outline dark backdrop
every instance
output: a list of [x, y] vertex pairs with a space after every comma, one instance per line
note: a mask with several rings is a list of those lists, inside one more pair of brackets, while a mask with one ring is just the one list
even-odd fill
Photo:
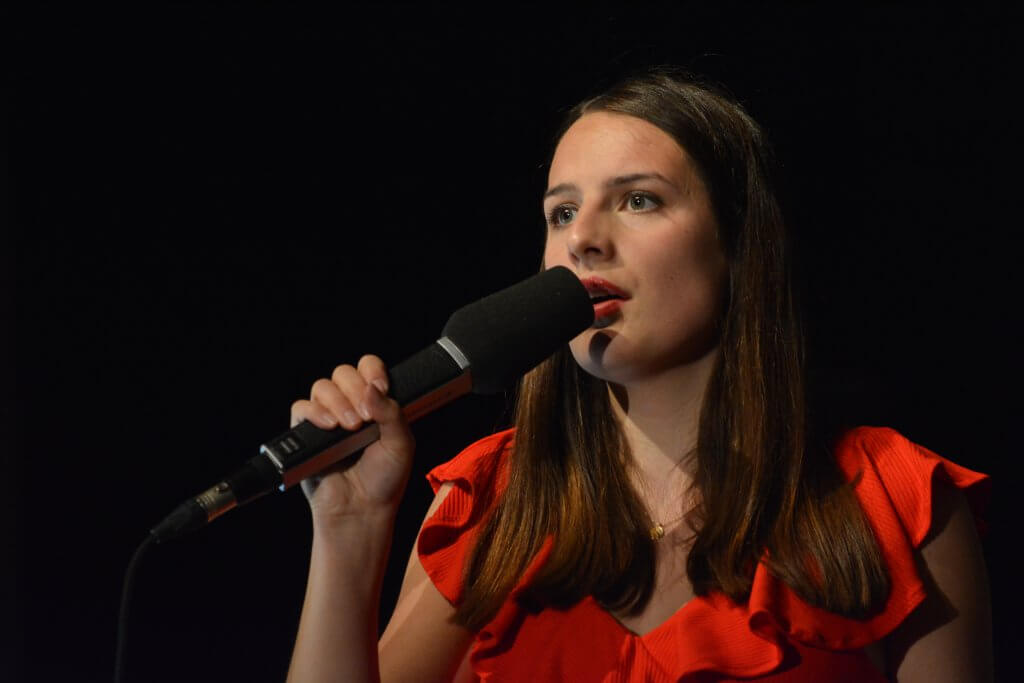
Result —
[[[999, 9], [941, 10], [924, 5], [870, 9], [558, 9], [504, 5], [488, 11], [396, 8], [323, 13], [278, 7], [147, 3], [145, 10], [42, 8], [9, 16], [8, 163], [10, 196], [3, 247], [3, 324], [12, 352], [5, 356], [3, 468], [4, 593], [11, 654], [2, 660], [14, 680], [110, 680], [122, 573], [137, 543], [177, 502], [211, 485], [286, 426], [289, 404], [335, 365], [373, 351], [393, 363], [433, 340], [452, 309], [536, 271], [542, 239], [543, 164], [559, 112], [610, 79], [645, 63], [676, 62], [723, 81], [767, 127], [779, 151], [788, 211], [797, 235], [816, 364], [857, 421], [895, 426], [917, 442], [996, 478], [988, 550], [1000, 654], [1014, 593], [1003, 565], [1013, 515], [1008, 483], [1017, 454], [1019, 361], [1017, 245], [1020, 125], [1011, 103], [1019, 81], [1016, 19]], [[154, 548], [140, 567], [130, 630], [129, 671], [140, 681], [280, 680], [285, 672], [302, 599], [310, 538], [308, 512], [299, 491], [254, 502], [190, 537]], [[382, 609], [384, 623], [429, 493], [422, 474], [505, 421], [506, 397], [464, 399], [418, 424], [418, 461], [399, 523]]]

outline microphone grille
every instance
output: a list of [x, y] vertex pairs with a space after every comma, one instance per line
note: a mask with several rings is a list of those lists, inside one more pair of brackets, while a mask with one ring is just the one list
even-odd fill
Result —
[[455, 343], [470, 362], [474, 393], [486, 394], [501, 391], [515, 379], [530, 370], [592, 324], [594, 320], [593, 308], [588, 293], [579, 280], [569, 269], [559, 266], [543, 272], [461, 308], [452, 314], [442, 333]]

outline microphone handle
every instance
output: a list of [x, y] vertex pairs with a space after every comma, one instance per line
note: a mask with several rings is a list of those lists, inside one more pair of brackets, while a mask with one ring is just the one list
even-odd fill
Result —
[[[184, 502], [149, 533], [159, 542], [198, 529], [227, 511], [277, 489], [283, 491], [360, 451], [379, 438], [379, 426], [372, 423], [353, 433], [340, 427], [326, 431], [305, 420], [293, 428], [261, 445], [258, 454], [230, 476], [197, 496]], [[472, 379], [468, 361], [456, 345], [446, 337], [442, 338], [389, 370], [390, 395], [399, 403], [406, 419], [410, 423], [472, 390]]]
[[[298, 426], [261, 446], [260, 453], [267, 456], [275, 465], [282, 476], [279, 489], [285, 490], [373, 443], [380, 436], [376, 424], [371, 424], [354, 433], [340, 428], [325, 431], [305, 421]], [[468, 368], [460, 364], [444, 346], [445, 340], [440, 340], [407, 359], [389, 371], [390, 394], [400, 405], [407, 420], [411, 422], [458, 397], [470, 391], [471, 385]]]

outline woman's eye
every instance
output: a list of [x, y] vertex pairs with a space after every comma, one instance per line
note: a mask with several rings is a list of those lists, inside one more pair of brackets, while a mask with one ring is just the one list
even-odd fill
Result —
[[662, 204], [653, 196], [647, 193], [633, 192], [628, 197], [628, 208], [633, 211], [644, 211], [653, 209], [658, 207]]
[[561, 205], [554, 208], [548, 215], [548, 221], [549, 225], [557, 227], [566, 225], [574, 219], [577, 211], [575, 207], [565, 205]]

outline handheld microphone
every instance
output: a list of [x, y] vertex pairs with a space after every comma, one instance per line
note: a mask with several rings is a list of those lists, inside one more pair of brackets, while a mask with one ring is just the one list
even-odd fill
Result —
[[[440, 339], [389, 370], [390, 395], [399, 403], [409, 423], [469, 392], [481, 394], [497, 393], [594, 323], [594, 311], [588, 293], [577, 277], [567, 268], [557, 266], [455, 311], [444, 327]], [[225, 512], [276, 489], [285, 490], [365, 448], [379, 438], [379, 427], [371, 423], [353, 433], [340, 427], [326, 431], [305, 420], [297, 426], [260, 446], [259, 453], [233, 474], [197, 496], [182, 503], [149, 533], [158, 542], [198, 529]]]

